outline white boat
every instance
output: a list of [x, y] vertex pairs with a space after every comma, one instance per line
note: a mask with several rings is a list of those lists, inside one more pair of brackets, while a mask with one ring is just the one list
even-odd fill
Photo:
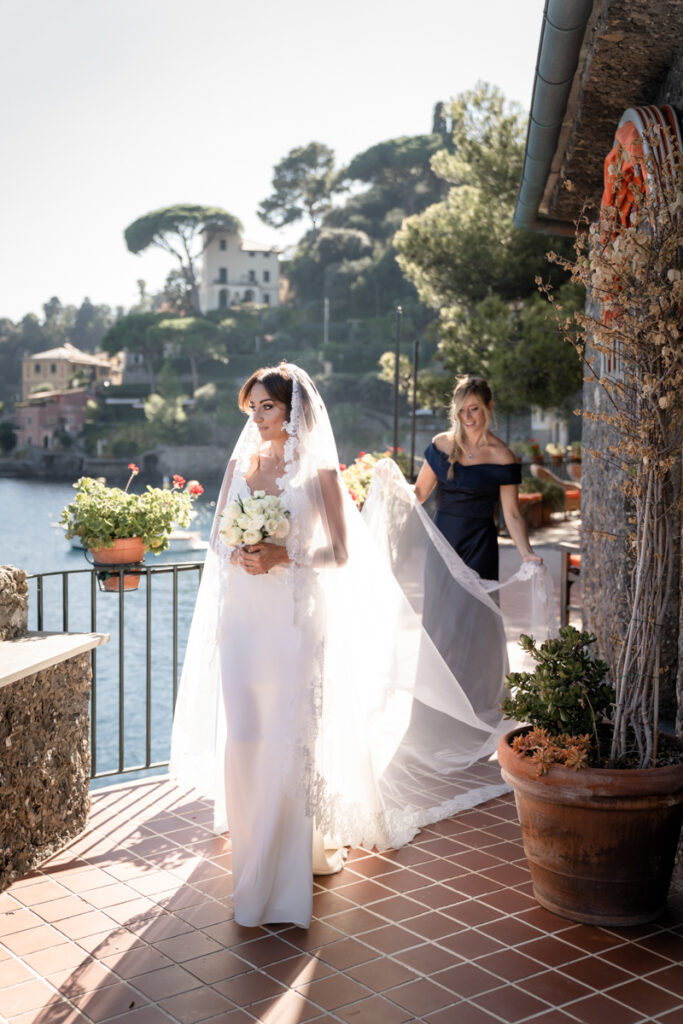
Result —
[[208, 542], [203, 540], [199, 530], [173, 530], [169, 536], [169, 551], [176, 552], [194, 550], [205, 550], [208, 546]]

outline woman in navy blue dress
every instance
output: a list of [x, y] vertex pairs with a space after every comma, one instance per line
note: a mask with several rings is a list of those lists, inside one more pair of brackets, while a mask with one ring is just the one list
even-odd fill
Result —
[[506, 525], [523, 561], [543, 562], [529, 545], [527, 526], [519, 507], [517, 486], [521, 480], [521, 468], [509, 448], [488, 429], [494, 400], [488, 383], [482, 377], [466, 376], [458, 380], [451, 403], [451, 430], [436, 435], [425, 452], [425, 460], [415, 484], [415, 495], [422, 504], [436, 487], [436, 508], [435, 523], [465, 563], [484, 579], [498, 580], [498, 551], [495, 509], [500, 500]]

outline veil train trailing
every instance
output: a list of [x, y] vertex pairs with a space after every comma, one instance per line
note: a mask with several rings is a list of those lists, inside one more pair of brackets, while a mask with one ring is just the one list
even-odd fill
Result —
[[[527, 562], [507, 583], [484, 582], [460, 560], [427, 516], [391, 459], [378, 462], [362, 518], [344, 487], [328, 413], [312, 381], [303, 370], [287, 364], [294, 387], [283, 476], [277, 482], [292, 525], [286, 544], [292, 564], [258, 578], [273, 596], [279, 587], [292, 596], [291, 637], [283, 633], [282, 644], [299, 651], [301, 707], [288, 723], [288, 754], [277, 766], [286, 787], [305, 797], [307, 811], [319, 829], [340, 844], [382, 849], [404, 845], [423, 826], [506, 791], [496, 767], [486, 763], [508, 726], [499, 713], [504, 677], [520, 631], [545, 639], [552, 623], [552, 596], [546, 567]], [[241, 433], [226, 469], [187, 647], [172, 734], [171, 775], [215, 800], [217, 831], [227, 827], [221, 793], [226, 728], [219, 706], [222, 637], [225, 622], [237, 613], [236, 572], [218, 529], [224, 505], [245, 492], [245, 476], [261, 440], [251, 421]], [[246, 642], [258, 645], [259, 630], [268, 629], [268, 601]]]

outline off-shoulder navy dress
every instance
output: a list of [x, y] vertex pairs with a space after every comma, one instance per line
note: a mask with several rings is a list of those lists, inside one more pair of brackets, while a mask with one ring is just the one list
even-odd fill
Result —
[[425, 458], [437, 477], [435, 523], [465, 563], [485, 579], [497, 580], [499, 572], [497, 534], [494, 516], [501, 486], [521, 483], [521, 466], [517, 463], [501, 465], [490, 463], [468, 465], [454, 464], [454, 476], [448, 480], [449, 458], [431, 443], [425, 451]]

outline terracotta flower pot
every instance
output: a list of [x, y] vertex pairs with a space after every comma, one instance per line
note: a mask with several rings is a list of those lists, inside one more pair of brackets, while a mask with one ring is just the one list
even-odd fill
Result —
[[543, 505], [541, 492], [518, 493], [520, 509], [530, 529], [537, 529], [541, 527], [543, 523]]
[[[96, 567], [111, 566], [113, 570], [118, 566], [127, 566], [142, 563], [145, 550], [142, 539], [138, 537], [116, 539], [112, 547], [106, 548], [90, 549], [90, 554]], [[123, 589], [127, 591], [139, 589], [140, 573], [123, 574]], [[114, 572], [102, 581], [102, 588], [106, 591], [119, 591], [119, 572]]]
[[551, 461], [551, 465], [556, 468], [562, 467], [563, 461], [563, 455], [551, 455], [550, 457]]
[[532, 760], [511, 750], [510, 741], [520, 730], [513, 730], [501, 739], [497, 753], [503, 777], [513, 788], [536, 900], [545, 908], [564, 917], [587, 924], [627, 926], [652, 921], [664, 912], [683, 816], [683, 764], [643, 770], [617, 769], [584, 769], [577, 771], [556, 764], [540, 777]]

